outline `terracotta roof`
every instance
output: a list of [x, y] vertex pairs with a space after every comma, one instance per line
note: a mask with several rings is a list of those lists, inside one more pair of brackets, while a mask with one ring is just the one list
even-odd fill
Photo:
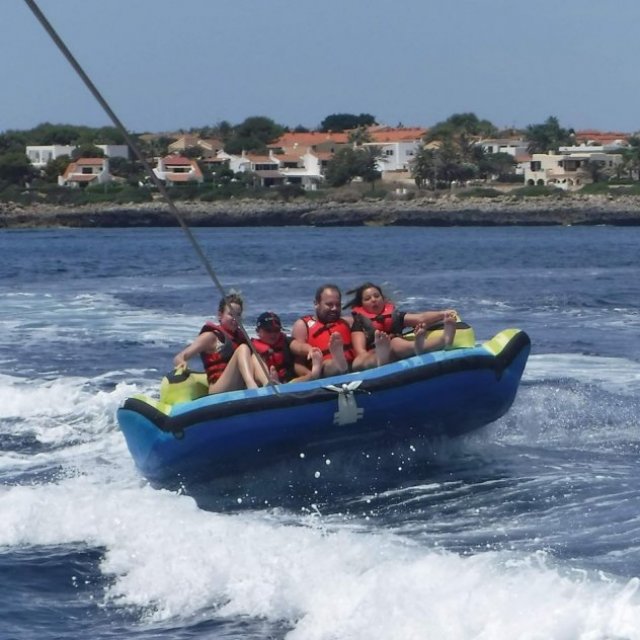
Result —
[[290, 132], [284, 134], [268, 146], [286, 148], [290, 149], [296, 147], [301, 147], [305, 148], [327, 142], [344, 143], [348, 142], [348, 134], [344, 132], [302, 132], [298, 133], [294, 132]]
[[103, 166], [104, 162], [104, 158], [78, 158], [75, 162], [76, 165], [81, 166], [83, 165], [88, 166]]
[[163, 161], [165, 165], [183, 165], [192, 166], [192, 160], [183, 156], [175, 155], [169, 155], [164, 158]]
[[603, 132], [596, 130], [580, 130], [575, 133], [576, 142], [597, 142], [600, 144], [610, 143], [619, 140], [628, 141], [631, 134], [622, 132]]
[[281, 162], [300, 162], [302, 158], [302, 153], [285, 153], [276, 155], [277, 159]]
[[368, 129], [368, 134], [373, 142], [394, 142], [420, 140], [428, 131], [426, 128], [387, 128], [376, 129], [372, 128]]

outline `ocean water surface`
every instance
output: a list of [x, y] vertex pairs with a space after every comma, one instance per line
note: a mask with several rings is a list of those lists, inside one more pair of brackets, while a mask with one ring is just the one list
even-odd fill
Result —
[[219, 297], [180, 229], [0, 231], [0, 640], [137, 639], [254, 639], [616, 640], [640, 638], [640, 341], [639, 228], [357, 228], [199, 229], [195, 232], [225, 286], [244, 294], [246, 327], [264, 309], [278, 311], [287, 326], [310, 309], [316, 285], [330, 280], [347, 289], [365, 280], [377, 281], [404, 310], [454, 307], [484, 340], [506, 327], [522, 327], [532, 338], [532, 352], [515, 405], [503, 419], [463, 438], [377, 451], [280, 465], [254, 478], [224, 479], [205, 495], [154, 488], [136, 471], [114, 417], [117, 408], [133, 393], [154, 394], [175, 353], [196, 335], [204, 319], [213, 316]]

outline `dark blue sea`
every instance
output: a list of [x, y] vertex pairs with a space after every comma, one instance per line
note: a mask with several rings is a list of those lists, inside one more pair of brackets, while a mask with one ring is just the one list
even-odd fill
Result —
[[287, 325], [311, 309], [315, 286], [330, 280], [347, 289], [367, 279], [380, 283], [403, 310], [454, 307], [482, 341], [508, 326], [524, 329], [532, 339], [532, 351], [515, 404], [503, 419], [463, 438], [340, 458], [306, 460], [308, 485], [299, 491], [285, 462], [252, 485], [239, 477], [205, 496], [150, 486], [134, 467], [114, 415], [126, 397], [136, 393], [154, 395], [174, 355], [215, 311], [219, 296], [180, 229], [0, 231], [0, 640], [200, 640], [221, 639], [352, 640], [640, 640], [640, 228], [582, 227], [524, 228], [361, 228], [199, 229], [195, 232], [223, 285], [245, 296], [247, 329], [265, 308], [278, 311]]

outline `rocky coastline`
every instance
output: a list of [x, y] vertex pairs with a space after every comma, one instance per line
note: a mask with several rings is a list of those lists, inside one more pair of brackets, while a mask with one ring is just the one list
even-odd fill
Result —
[[[187, 224], [195, 227], [312, 226], [501, 226], [586, 225], [640, 225], [640, 197], [628, 196], [614, 197], [576, 194], [559, 197], [544, 197], [518, 198], [507, 195], [490, 198], [461, 198], [454, 195], [417, 198], [410, 200], [362, 200], [354, 202], [293, 200], [289, 202], [241, 199], [214, 203], [192, 202], [177, 202], [176, 206]], [[152, 202], [140, 204], [107, 204], [78, 206], [37, 204], [25, 206], [12, 203], [0, 203], [0, 229], [61, 228], [173, 227], [179, 224], [164, 202]]]

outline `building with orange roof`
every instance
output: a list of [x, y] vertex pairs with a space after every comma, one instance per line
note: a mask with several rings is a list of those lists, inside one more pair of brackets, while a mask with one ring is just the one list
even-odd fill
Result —
[[580, 130], [575, 132], [576, 145], [597, 146], [609, 146], [613, 145], [622, 146], [627, 146], [631, 134], [622, 132], [603, 132], [596, 130]]
[[366, 134], [370, 141], [364, 142], [362, 146], [377, 150], [377, 169], [381, 172], [383, 180], [405, 180], [409, 178], [411, 163], [417, 152], [422, 146], [427, 129], [414, 127], [410, 128], [404, 127], [385, 127], [375, 126], [367, 129]]
[[168, 185], [190, 183], [200, 184], [204, 181], [204, 177], [200, 168], [195, 160], [178, 155], [169, 155], [162, 158], [158, 158], [156, 167], [153, 170], [158, 179], [164, 182]]
[[79, 158], [74, 162], [70, 162], [62, 175], [58, 177], [58, 185], [76, 188], [86, 187], [90, 184], [104, 184], [112, 181], [113, 177], [109, 171], [109, 158]]

